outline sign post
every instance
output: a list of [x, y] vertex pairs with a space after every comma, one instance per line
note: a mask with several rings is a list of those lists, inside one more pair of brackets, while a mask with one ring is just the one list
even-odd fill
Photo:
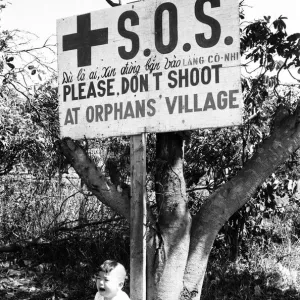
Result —
[[130, 141], [131, 145], [130, 151], [131, 155], [130, 159], [131, 165], [131, 197], [130, 220], [130, 298], [134, 300], [146, 300], [146, 133], [141, 134], [132, 136]]
[[61, 136], [76, 139], [131, 135], [131, 183], [132, 187], [131, 208], [131, 300], [146, 300], [146, 239], [145, 235], [146, 209], [145, 173], [146, 167], [146, 133], [181, 131], [203, 128], [214, 128], [241, 125], [243, 108], [241, 85], [239, 23], [239, 4], [237, 0], [188, 0], [147, 0], [57, 20], [59, 101], [59, 112]]

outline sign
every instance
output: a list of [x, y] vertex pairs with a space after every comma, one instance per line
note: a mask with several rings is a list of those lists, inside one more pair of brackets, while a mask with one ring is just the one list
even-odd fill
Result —
[[61, 133], [62, 138], [67, 136], [76, 139], [140, 134], [144, 132], [162, 132], [240, 125], [242, 120], [242, 97], [240, 79], [239, 20], [237, 0], [191, 0], [187, 1], [177, 0], [148, 0], [57, 20], [59, 86], [59, 109]]

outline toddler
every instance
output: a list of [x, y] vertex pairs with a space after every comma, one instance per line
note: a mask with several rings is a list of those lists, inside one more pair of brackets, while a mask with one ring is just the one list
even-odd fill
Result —
[[126, 272], [123, 265], [113, 260], [107, 260], [100, 266], [100, 270], [96, 277], [96, 286], [98, 291], [95, 296], [95, 300], [130, 300], [127, 294], [122, 290], [126, 276]]

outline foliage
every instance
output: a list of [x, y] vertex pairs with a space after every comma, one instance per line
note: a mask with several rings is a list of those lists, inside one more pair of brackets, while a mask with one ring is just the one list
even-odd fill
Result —
[[[33, 35], [17, 31], [2, 31], [0, 35], [1, 49], [0, 75], [1, 79], [0, 90], [0, 232], [1, 239], [0, 252], [1, 265], [0, 274], [12, 274], [13, 281], [16, 285], [12, 287], [1, 279], [1, 286], [6, 286], [5, 292], [0, 288], [1, 297], [19, 298], [31, 296], [33, 299], [65, 297], [66, 288], [72, 299], [80, 297], [79, 288], [82, 296], [88, 290], [90, 295], [96, 291], [91, 281], [91, 276], [103, 260], [109, 256], [123, 262], [125, 266], [129, 267], [128, 254], [129, 240], [127, 222], [105, 207], [87, 191], [78, 177], [61, 154], [57, 143], [59, 136], [58, 107], [56, 82], [56, 76], [52, 66], [54, 59], [54, 47], [48, 41], [40, 46], [32, 47], [30, 39]], [[98, 147], [102, 151], [108, 143], [90, 141], [86, 147], [100, 167], [101, 161], [99, 153], [93, 151]], [[78, 286], [73, 297], [74, 286]], [[110, 148], [114, 148], [114, 143], [110, 143]], [[18, 294], [16, 286], [21, 287]], [[121, 153], [117, 150], [116, 155]]]
[[0, 31], [1, 52], [0, 65], [0, 81], [1, 79], [0, 91], [0, 175], [8, 174], [14, 167], [18, 165], [35, 173], [54, 172], [51, 169], [56, 162], [55, 158], [52, 164], [55, 150], [54, 142], [58, 135], [57, 96], [56, 89], [52, 87], [55, 81], [54, 70], [51, 66], [53, 62], [54, 46], [47, 41], [41, 46], [34, 47], [30, 46], [32, 41], [31, 35], [18, 30], [12, 31]]
[[[186, 145], [185, 160], [185, 173], [189, 195], [189, 204], [192, 213], [197, 212], [207, 197], [221, 185], [231, 179], [255, 153], [262, 141], [268, 138], [274, 127], [273, 119], [279, 105], [285, 106], [292, 112], [298, 102], [299, 96], [299, 82], [294, 75], [300, 66], [299, 61], [300, 34], [288, 35], [286, 31], [285, 18], [281, 16], [272, 22], [269, 16], [241, 28], [241, 51], [244, 69], [242, 80], [242, 85], [244, 97], [244, 126], [240, 128], [229, 128], [210, 130], [202, 130], [193, 132], [189, 141]], [[260, 235], [260, 224], [267, 218], [274, 216], [282, 216], [284, 208], [280, 205], [282, 201], [294, 205], [298, 205], [298, 199], [296, 195], [298, 187], [299, 174], [298, 169], [299, 161], [298, 157], [299, 153], [295, 153], [271, 178], [267, 179], [250, 202], [239, 211], [235, 213], [225, 225], [221, 231], [222, 243], [230, 248], [228, 257], [233, 260], [238, 258], [239, 251], [244, 251], [242, 241], [250, 235]], [[286, 79], [282, 76], [284, 72], [295, 82], [291, 84], [286, 83]]]
[[58, 127], [58, 122], [56, 114], [57, 108], [56, 92], [47, 83], [37, 89], [35, 98], [29, 100], [20, 98], [15, 94], [8, 97], [4, 98], [0, 105], [1, 114], [0, 137], [1, 135], [0, 148], [1, 157], [0, 162], [0, 175], [8, 174], [14, 167], [18, 166], [26, 169], [33, 173], [48, 176], [56, 169], [59, 164], [57, 160], [57, 151], [55, 141], [57, 137]]
[[0, 281], [6, 287], [5, 291], [0, 291], [6, 298], [10, 295], [24, 299], [42, 299], [38, 297], [67, 297], [75, 299], [95, 293], [95, 288], [90, 276], [97, 271], [99, 266], [108, 256], [122, 262], [128, 269], [129, 265], [129, 245], [128, 224], [124, 219], [117, 216], [94, 197], [81, 185], [81, 181], [73, 171], [67, 176], [55, 177], [50, 180], [40, 180], [30, 174], [1, 176], [1, 181], [0, 222], [0, 233], [2, 240], [1, 250], [4, 244], [10, 245], [12, 250], [17, 252], [0, 254], [0, 279], [2, 274], [12, 274], [13, 282], [17, 282], [19, 289], [2, 279]]
[[[282, 219], [277, 216], [272, 217], [267, 221], [263, 222], [262, 227], [265, 233], [264, 236], [258, 235], [250, 235], [244, 240], [248, 247], [247, 257], [241, 257], [233, 263], [223, 258], [228, 256], [226, 247], [215, 246], [212, 252], [204, 285], [202, 299], [284, 299], [298, 299], [300, 287], [299, 282], [299, 240], [294, 233], [296, 232], [299, 225], [294, 218], [298, 219], [299, 213], [299, 208], [295, 207]], [[275, 239], [276, 236], [281, 238]]]

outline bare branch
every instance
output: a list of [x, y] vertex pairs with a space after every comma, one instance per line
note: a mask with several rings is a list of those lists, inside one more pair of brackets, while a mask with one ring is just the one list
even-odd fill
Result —
[[113, 7], [120, 6], [120, 3], [114, 3], [114, 2], [110, 0], [106, 0], [106, 1], [109, 5]]

